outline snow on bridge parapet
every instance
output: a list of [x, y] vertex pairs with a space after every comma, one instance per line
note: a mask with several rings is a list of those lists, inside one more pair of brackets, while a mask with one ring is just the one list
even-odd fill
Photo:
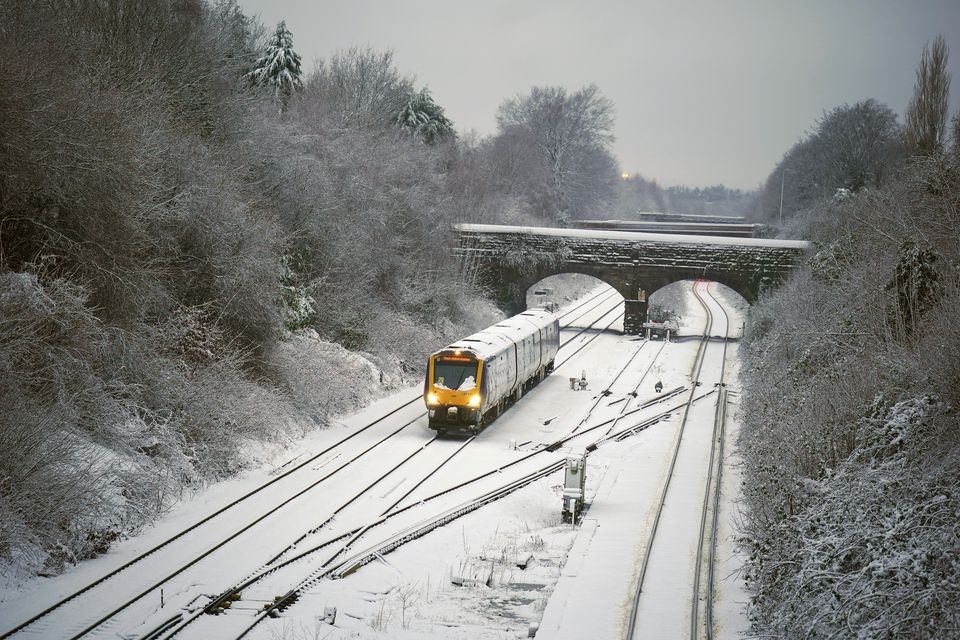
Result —
[[672, 282], [700, 277], [726, 284], [752, 302], [763, 288], [779, 283], [799, 264], [809, 244], [805, 241], [647, 233], [628, 231], [571, 229], [470, 224], [460, 224], [455, 226], [458, 236], [457, 254], [476, 263], [482, 279], [496, 292], [501, 304], [511, 310], [523, 308], [526, 290], [541, 279], [557, 273], [576, 272], [595, 276], [617, 289], [626, 300], [643, 303], [642, 312], [645, 317], [647, 295]]
[[462, 235], [503, 235], [522, 236], [531, 239], [535, 236], [554, 237], [576, 240], [625, 241], [632, 244], [642, 243], [749, 247], [784, 250], [793, 255], [802, 254], [810, 244], [806, 241], [712, 236], [700, 236], [676, 234], [658, 234], [627, 231], [579, 229], [478, 224], [456, 224], [455, 229]]

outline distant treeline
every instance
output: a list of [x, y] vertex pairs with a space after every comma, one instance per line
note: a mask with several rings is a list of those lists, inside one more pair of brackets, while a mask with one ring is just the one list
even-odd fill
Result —
[[719, 185], [704, 187], [671, 186], [663, 188], [655, 179], [647, 179], [637, 173], [621, 179], [618, 191], [618, 198], [613, 213], [619, 218], [626, 219], [638, 212], [663, 212], [702, 215], [706, 214], [730, 216], [747, 216], [752, 212], [756, 196], [756, 192], [748, 192]]

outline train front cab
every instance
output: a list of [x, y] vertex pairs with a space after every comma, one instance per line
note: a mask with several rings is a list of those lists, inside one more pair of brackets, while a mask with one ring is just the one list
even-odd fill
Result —
[[428, 410], [429, 427], [441, 434], [452, 431], [479, 433], [483, 422], [482, 402], [486, 381], [483, 372], [483, 361], [469, 351], [455, 350], [440, 352], [431, 356], [426, 373], [424, 397]]

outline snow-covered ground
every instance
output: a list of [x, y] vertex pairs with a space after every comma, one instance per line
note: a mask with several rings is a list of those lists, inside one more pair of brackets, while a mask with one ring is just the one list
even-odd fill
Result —
[[[464, 443], [450, 440], [433, 441], [419, 402], [415, 402], [107, 582], [22, 634], [26, 637], [59, 637], [80, 629], [116, 604], [123, 594], [146, 592], [141, 600], [91, 635], [110, 638], [145, 632], [188, 605], [202, 604], [251, 573], [311, 529], [325, 525], [297, 545], [296, 552], [376, 520], [409, 491], [396, 507], [415, 506], [369, 532], [357, 542], [353, 551], [562, 457], [564, 451], [536, 456], [506, 467], [544, 444], [618, 415], [629, 402], [632, 409], [656, 395], [652, 386], [659, 379], [667, 390], [686, 384], [697, 341], [690, 338], [662, 346], [621, 335], [619, 320], [546, 379], [425, 482], [421, 479]], [[678, 414], [620, 442], [608, 441], [588, 457], [587, 496], [594, 503], [582, 528], [560, 524], [562, 474], [556, 473], [445, 525], [339, 580], [319, 579], [279, 618], [262, 623], [250, 637], [327, 638], [520, 638], [541, 621], [562, 572], [571, 573], [568, 552], [619, 519], [630, 527], [629, 519], [610, 496], [630, 497], [634, 490], [617, 485], [621, 476], [639, 484], [634, 501], [644, 506], [664, 477], [664, 456], [657, 453], [671, 442], [680, 422]], [[420, 393], [415, 387], [380, 401], [329, 429], [311, 435], [277, 464], [211, 488], [183, 503], [143, 535], [116, 545], [109, 553], [56, 578], [32, 580], [16, 592], [3, 594], [0, 633], [139, 554], [272, 477], [291, 468]], [[327, 553], [295, 563], [249, 589], [226, 615], [200, 617], [181, 637], [227, 637], [245, 625], [260, 607], [310, 575]], [[608, 593], [619, 583], [622, 591], [581, 606], [601, 616], [603, 604], [618, 608], [631, 597], [632, 564], [611, 564], [602, 547], [582, 557]], [[721, 582], [718, 630], [742, 629], [741, 592]], [[250, 528], [163, 585], [163, 593], [148, 588], [186, 562], [218, 544], [226, 533]], [[721, 536], [721, 580], [737, 566], [728, 523]], [[620, 419], [617, 431], [665, 410], [665, 402]], [[501, 471], [449, 494], [419, 504], [425, 498], [497, 468]], [[612, 301], [578, 321], [579, 325], [606, 314], [602, 327], [618, 314]], [[572, 353], [596, 334], [590, 330], [574, 338], [560, 354]], [[571, 391], [568, 377], [588, 377], [589, 391]], [[395, 431], [396, 435], [346, 467], [351, 458]], [[268, 508], [299, 493], [285, 507], [257, 522]], [[327, 606], [338, 609], [334, 626], [320, 621]], [[600, 436], [605, 427], [570, 444], [581, 447]], [[690, 316], [686, 332], [697, 334], [703, 321]], [[725, 475], [725, 492], [736, 490], [735, 473]], [[635, 399], [628, 395], [649, 369]], [[712, 399], [703, 399], [704, 413], [712, 415]], [[378, 479], [360, 498], [351, 499]], [[611, 384], [626, 363], [628, 369]]]

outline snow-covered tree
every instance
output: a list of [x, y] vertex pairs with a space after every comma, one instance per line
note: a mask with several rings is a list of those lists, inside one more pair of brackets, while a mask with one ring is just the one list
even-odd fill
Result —
[[301, 71], [301, 57], [293, 48], [292, 34], [285, 25], [285, 21], [281, 21], [270, 38], [263, 55], [256, 60], [253, 68], [247, 75], [256, 86], [271, 86], [275, 99], [279, 102], [281, 114], [284, 110], [293, 92], [302, 90]]
[[397, 116], [396, 123], [401, 129], [418, 138], [426, 144], [433, 144], [444, 138], [454, 134], [452, 121], [445, 116], [443, 108], [435, 102], [427, 87], [425, 87], [418, 92], [412, 94]]
[[529, 190], [538, 194], [532, 199], [539, 202], [539, 207], [547, 217], [563, 223], [573, 217], [589, 214], [606, 205], [615, 195], [618, 167], [609, 149], [613, 141], [614, 106], [612, 102], [602, 95], [598, 87], [591, 84], [573, 92], [556, 86], [535, 87], [527, 94], [518, 95], [503, 102], [496, 113], [500, 138], [513, 138], [524, 155], [536, 154], [536, 166], [525, 166], [523, 172], [528, 175], [547, 175], [547, 183]]

